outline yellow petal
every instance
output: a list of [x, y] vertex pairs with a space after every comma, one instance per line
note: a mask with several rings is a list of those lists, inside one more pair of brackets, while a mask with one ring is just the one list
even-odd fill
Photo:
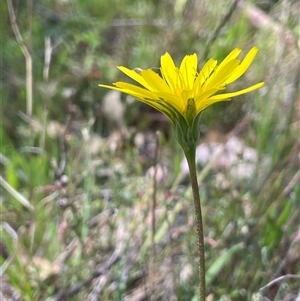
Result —
[[194, 98], [195, 96], [195, 94], [193, 90], [182, 90], [180, 94], [180, 98], [186, 101], [191, 98]]
[[122, 92], [132, 96], [138, 99], [138, 100], [145, 99], [151, 99], [155, 101], [156, 101], [156, 95], [154, 95], [150, 92], [149, 91], [131, 84], [120, 82], [118, 82], [114, 84], [118, 86], [111, 86], [99, 84], [98, 86]]
[[141, 71], [141, 75], [149, 87], [149, 90], [154, 91], [160, 91], [172, 93], [170, 88], [164, 80], [156, 73], [153, 70], [149, 69], [147, 70], [145, 70]]
[[97, 85], [100, 87], [107, 88], [111, 90], [119, 91], [121, 92], [132, 96], [139, 100], [149, 104], [156, 101], [155, 96], [150, 92], [149, 91], [131, 84], [120, 82], [118, 82], [114, 84], [118, 86]]
[[168, 83], [169, 87], [174, 91], [176, 88], [176, 83], [178, 75], [178, 72], [175, 70], [178, 70], [175, 65], [173, 60], [169, 53], [166, 52], [165, 54], [161, 56], [161, 66], [160, 70], [164, 80]]
[[147, 83], [142, 76], [135, 71], [122, 66], [118, 66], [118, 69], [122, 71], [125, 74], [134, 80], [139, 83], [146, 88], [149, 89], [150, 87]]
[[209, 59], [199, 73], [199, 74], [196, 80], [195, 85], [196, 86], [202, 86], [206, 81], [209, 77], [215, 68], [217, 64], [217, 60], [211, 59]]
[[197, 66], [198, 62], [197, 60], [197, 56], [195, 53], [192, 55], [186, 55], [182, 61], [180, 67], [180, 75], [181, 75], [184, 82], [182, 87], [186, 87], [187, 88], [192, 89], [197, 73]]
[[136, 86], [136, 85], [124, 82], [118, 82], [114, 83], [115, 86], [114, 90], [117, 90], [128, 94], [138, 98], [156, 99], [156, 95], [152, 93], [154, 92], [148, 91], [148, 90], [141, 87]]
[[236, 80], [244, 74], [247, 69], [248, 69], [256, 55], [258, 51], [259, 50], [255, 47], [253, 47], [247, 54], [244, 59], [241, 63], [236, 69], [232, 75], [228, 78], [226, 82], [227, 84], [232, 82]]
[[230, 101], [230, 99], [213, 99], [209, 98], [202, 102], [201, 109], [200, 107], [199, 112], [203, 111], [204, 110], [208, 107], [215, 103], [223, 101]]
[[210, 97], [211, 100], [219, 100], [226, 99], [240, 95], [247, 93], [260, 88], [264, 85], [264, 82], [261, 82], [259, 83], [244, 89], [234, 92], [227, 93], [215, 95], [215, 96]]
[[[158, 96], [149, 91], [131, 84], [123, 82], [118, 82], [114, 84], [117, 86], [111, 86], [99, 84], [98, 86], [118, 91], [125, 93], [134, 97], [138, 100], [150, 106], [164, 114], [168, 117], [174, 122], [174, 115], [170, 106], [167, 102], [164, 106], [161, 102], [161, 101]], [[167, 109], [169, 105], [170, 109]]]
[[183, 101], [183, 99], [176, 95], [176, 94], [159, 91], [160, 92], [156, 92], [155, 94], [158, 99], [162, 99], [167, 103], [169, 103], [174, 107], [180, 112], [183, 113], [185, 109], [185, 104]]
[[195, 97], [194, 100], [196, 105], [196, 109], [198, 113], [199, 112], [203, 110], [203, 105], [205, 105], [206, 100], [212, 95], [216, 93], [219, 89], [215, 88], [216, 89], [205, 90], [207, 91], [203, 92]]
[[224, 65], [228, 63], [226, 62], [233, 60], [237, 58], [238, 56], [242, 51], [241, 49], [237, 48], [236, 48], [230, 52], [227, 56], [220, 64], [218, 67], [218, 68], [222, 68], [223, 66]]
[[226, 62], [228, 63], [220, 65], [217, 69], [216, 72], [214, 72], [206, 82], [205, 85], [206, 88], [216, 88], [218, 87], [223, 88], [225, 84], [227, 79], [232, 73], [236, 68], [238, 66], [239, 62], [238, 60], [234, 59]]
[[[124, 92], [124, 89], [123, 88], [119, 88], [115, 86], [104, 85], [102, 84], [98, 84], [99, 87], [107, 88], [111, 90], [116, 90], [117, 91]], [[132, 95], [131, 93], [130, 95]]]
[[110, 89], [115, 89], [115, 87], [113, 86], [101, 84], [98, 84], [99, 87], [102, 87]]

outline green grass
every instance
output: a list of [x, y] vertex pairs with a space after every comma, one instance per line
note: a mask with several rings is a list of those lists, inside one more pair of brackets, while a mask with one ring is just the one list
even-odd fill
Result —
[[[113, 1], [109, 2], [81, 1], [54, 4], [45, 0], [32, 6], [32, 19], [26, 20], [31, 7], [19, 2], [17, 23], [33, 58], [33, 118], [25, 118], [20, 112], [26, 112], [25, 61], [8, 22], [2, 22], [2, 36], [1, 113], [1, 177], [6, 181], [1, 183], [1, 242], [2, 247], [1, 268], [7, 267], [2, 280], [18, 292], [22, 301], [60, 300], [146, 300], [146, 289], [152, 290], [152, 300], [197, 300], [197, 279], [198, 275], [195, 225], [191, 191], [188, 180], [181, 172], [182, 153], [174, 138], [170, 124], [153, 111], [122, 96], [122, 103], [125, 108], [124, 120], [118, 124], [102, 111], [101, 101], [106, 91], [97, 87], [98, 83], [111, 83], [122, 78], [115, 65], [146, 68], [158, 66], [160, 55], [167, 51], [178, 60], [188, 53], [197, 52], [200, 58], [212, 32], [219, 24], [220, 9], [206, 1], [167, 1]], [[258, 157], [253, 176], [245, 179], [235, 178], [228, 169], [215, 167], [212, 161], [199, 169], [200, 190], [204, 219], [205, 246], [209, 300], [259, 300], [264, 296], [279, 301], [289, 294], [298, 295], [299, 279], [287, 278], [271, 288], [258, 291], [273, 279], [288, 274], [299, 275], [299, 220], [300, 212], [299, 157], [299, 67], [299, 54], [293, 45], [286, 45], [271, 28], [255, 28], [237, 8], [210, 48], [210, 56], [221, 59], [236, 46], [247, 50], [255, 44], [260, 50], [251, 69], [240, 81], [241, 85], [265, 80], [266, 84], [262, 89], [232, 102], [216, 105], [203, 113], [201, 121], [201, 144], [210, 141], [213, 133], [217, 133], [217, 142], [225, 141], [233, 132], [248, 146], [254, 149]], [[279, 1], [268, 10], [267, 15], [295, 34], [295, 40], [300, 39], [297, 30], [299, 16], [294, 4]], [[48, 80], [43, 79], [45, 36], [50, 35], [53, 48]], [[148, 170], [156, 161], [167, 170], [162, 179], [154, 185]], [[152, 233], [151, 208], [156, 198], [155, 233]], [[1, 3], [2, 20], [9, 20], [6, 3]], [[159, 147], [154, 143], [157, 129], [161, 131]], [[229, 9], [229, 2], [224, 0], [220, 5]], [[154, 265], [149, 264], [154, 249]], [[155, 147], [159, 148], [159, 156], [155, 158]], [[85, 281], [98, 271], [93, 280]], [[70, 297], [61, 294], [70, 291]], [[72, 90], [70, 97], [63, 96]]]

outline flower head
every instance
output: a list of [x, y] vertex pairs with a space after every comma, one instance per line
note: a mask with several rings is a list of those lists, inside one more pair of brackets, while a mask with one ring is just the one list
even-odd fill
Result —
[[186, 55], [183, 59], [179, 67], [177, 67], [169, 53], [162, 54], [161, 59], [160, 75], [151, 69], [144, 70], [138, 69], [131, 70], [122, 66], [118, 67], [120, 70], [139, 84], [139, 86], [124, 82], [115, 82], [114, 86], [100, 85], [99, 86], [123, 92], [132, 96], [149, 105], [168, 116], [175, 127], [176, 134], [179, 139], [178, 135], [184, 135], [183, 139], [188, 143], [194, 143], [198, 138], [198, 127], [199, 113], [209, 106], [216, 102], [228, 100], [232, 97], [244, 94], [257, 89], [263, 86], [263, 82], [253, 85], [249, 87], [235, 92], [225, 93], [218, 93], [226, 88], [227, 85], [235, 81], [242, 76], [249, 67], [253, 60], [258, 50], [255, 46], [246, 55], [242, 61], [236, 58], [242, 51], [236, 47], [219, 65], [217, 61], [213, 59], [208, 60], [201, 70], [197, 71], [198, 60], [196, 54]]

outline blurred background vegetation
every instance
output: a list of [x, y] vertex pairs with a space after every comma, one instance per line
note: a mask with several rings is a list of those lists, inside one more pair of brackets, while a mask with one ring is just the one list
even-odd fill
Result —
[[185, 54], [198, 53], [200, 68], [209, 57], [221, 60], [236, 46], [247, 51], [255, 44], [260, 50], [252, 66], [233, 88], [244, 87], [262, 80], [266, 83], [263, 88], [233, 101], [215, 105], [202, 113], [198, 154], [200, 186], [204, 219], [207, 266], [208, 300], [296, 300], [299, 290], [300, 256], [299, 197], [300, 193], [299, 150], [299, 72], [300, 6], [297, 0], [212, 1], [208, 0], [110, 0], [39, 0], [9, 0], [0, 2], [1, 20], [1, 148], [0, 156], [1, 184], [0, 198], [1, 214], [1, 300], [19, 301], [58, 300], [197, 300], [197, 250], [192, 198], [182, 153], [174, 138], [170, 124], [165, 117], [129, 97], [97, 87], [99, 82], [108, 84], [124, 78], [115, 66], [150, 68], [159, 66], [159, 57], [167, 51], [179, 62]]

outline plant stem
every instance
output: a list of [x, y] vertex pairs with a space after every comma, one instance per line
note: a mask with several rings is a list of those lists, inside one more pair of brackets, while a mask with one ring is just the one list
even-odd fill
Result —
[[195, 158], [196, 148], [192, 146], [188, 151], [184, 152], [188, 163], [190, 175], [190, 179], [192, 188], [194, 205], [196, 217], [197, 235], [198, 254], [199, 258], [199, 283], [200, 297], [200, 301], [205, 301], [205, 297], [206, 293], [205, 292], [206, 288], [205, 281], [205, 259], [204, 244], [203, 227], [201, 207], [197, 175]]

